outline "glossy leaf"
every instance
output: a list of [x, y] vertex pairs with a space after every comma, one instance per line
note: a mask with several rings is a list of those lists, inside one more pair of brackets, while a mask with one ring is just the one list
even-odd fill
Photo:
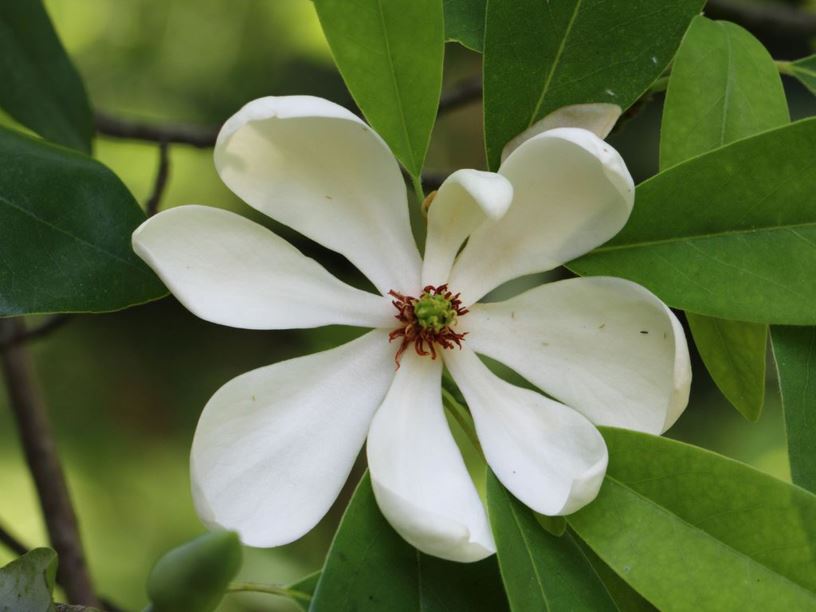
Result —
[[36, 548], [1, 568], [0, 569], [0, 612], [51, 612], [55, 609], [52, 598], [58, 562], [56, 553], [51, 548]]
[[52, 312], [98, 312], [116, 310], [158, 298], [166, 294], [162, 284], [131, 250], [130, 234], [144, 219], [144, 215], [127, 189], [113, 173], [101, 164], [84, 156], [13, 131], [0, 128], [0, 316]]
[[763, 323], [816, 324], [816, 284], [811, 281], [816, 275], [816, 174], [811, 170], [816, 164], [816, 120], [808, 119], [741, 140], [677, 165], [638, 185], [635, 208], [625, 228], [607, 244], [567, 265], [579, 274], [621, 276], [646, 286], [672, 307], [721, 318]]
[[4, 83], [0, 89], [0, 107], [18, 122], [51, 141], [86, 152], [90, 151], [93, 126], [91, 109], [80, 77], [63, 48], [40, 0], [0, 2], [0, 79]]
[[441, 89], [445, 34], [442, 0], [314, 0], [318, 15], [338, 67], [353, 97], [371, 125], [384, 139], [411, 174], [418, 176], [422, 168], [436, 116]]
[[791, 63], [789, 69], [791, 74], [801, 82], [812, 93], [816, 96], [816, 55], [812, 55]]
[[498, 560], [508, 599], [513, 612], [537, 612], [541, 610], [574, 610], [613, 611], [617, 609], [589, 561], [569, 533], [557, 538], [542, 528], [531, 510], [514, 498], [492, 474], [488, 473], [487, 495], [490, 520], [496, 542]]
[[[663, 114], [660, 147], [660, 168], [666, 168], [739, 139], [789, 123], [788, 107], [778, 70], [771, 56], [761, 43], [740, 26], [728, 22], [712, 21], [702, 16], [694, 19], [673, 62]], [[699, 353], [718, 388], [746, 419], [755, 421], [759, 418], [764, 401], [767, 336], [767, 325], [714, 318], [689, 313], [687, 319]]]
[[486, 0], [444, 0], [445, 35], [447, 40], [457, 42], [470, 49], [479, 52], [483, 51], [486, 4]]
[[345, 513], [330, 550], [310, 608], [311, 612], [377, 612], [385, 610], [389, 612], [499, 612], [508, 609], [494, 556], [478, 563], [459, 563], [446, 561], [420, 553], [408, 544], [391, 528], [378, 509], [367, 474], [359, 485]]
[[776, 326], [771, 329], [772, 344], [778, 372], [787, 433], [788, 454], [793, 482], [811, 491], [816, 493], [816, 327], [788, 327]]
[[502, 149], [508, 141], [557, 108], [572, 104], [602, 102], [615, 104], [625, 109], [638, 99], [668, 65], [690, 21], [703, 8], [704, 0], [565, 0], [557, 2], [543, 2], [539, 0], [492, 0], [487, 7], [485, 32], [484, 71], [485, 138], [489, 166], [495, 169], [498, 165]]
[[238, 536], [234, 532], [220, 531], [205, 534], [170, 551], [157, 561], [148, 578], [147, 589], [152, 605], [152, 612], [177, 612], [182, 609], [188, 612], [209, 612], [216, 609], [223, 597], [229, 583], [240, 570], [242, 562], [242, 550]]
[[610, 461], [606, 479], [597, 500], [567, 519], [570, 525], [591, 548], [629, 584], [660, 610], [808, 610], [816, 607], [816, 497], [805, 490], [770, 477], [743, 464], [705, 450], [664, 438], [619, 429], [601, 428], [609, 449]]

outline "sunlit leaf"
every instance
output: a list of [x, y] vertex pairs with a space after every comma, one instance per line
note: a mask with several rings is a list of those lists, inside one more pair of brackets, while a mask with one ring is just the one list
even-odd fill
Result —
[[422, 168], [436, 116], [441, 89], [445, 34], [442, 0], [314, 0], [320, 21], [338, 67], [353, 97], [371, 125], [385, 140], [409, 172], [418, 177]]
[[644, 285], [670, 305], [699, 314], [744, 321], [805, 325], [816, 323], [816, 282], [816, 190], [816, 147], [816, 120], [808, 119], [741, 140], [672, 167], [638, 186], [634, 210], [625, 228], [607, 244], [567, 265], [580, 274], [621, 276]]
[[571, 528], [619, 575], [660, 610], [808, 610], [816, 607], [816, 496], [798, 487], [782, 482], [740, 463], [705, 450], [664, 438], [619, 429], [601, 428], [609, 448], [610, 464], [598, 499], [567, 519]]
[[18, 122], [51, 141], [86, 152], [90, 151], [93, 126], [91, 109], [80, 77], [64, 50], [40, 0], [0, 1], [0, 107]]

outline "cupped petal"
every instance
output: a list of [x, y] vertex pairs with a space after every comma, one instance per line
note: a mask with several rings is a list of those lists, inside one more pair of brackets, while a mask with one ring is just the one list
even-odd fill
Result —
[[373, 488], [378, 504], [386, 519], [403, 538], [422, 552], [445, 559], [463, 562], [478, 561], [496, 551], [484, 508], [447, 424], [441, 402], [441, 381], [442, 361], [406, 352], [386, 397], [372, 422], [367, 443], [367, 455]]
[[326, 513], [338, 495], [363, 444], [372, 417], [383, 398], [394, 375], [393, 350], [383, 331], [373, 331], [353, 341], [331, 350], [282, 362], [241, 375], [220, 388], [206, 406], [198, 423], [191, 452], [191, 477], [196, 508], [205, 524], [237, 531], [245, 544], [260, 547], [278, 546], [295, 540], [311, 529]]
[[222, 179], [231, 190], [253, 207], [346, 257], [366, 275], [383, 295], [392, 289], [402, 292], [414, 291], [419, 284], [420, 258], [410, 229], [405, 186], [396, 160], [382, 139], [360, 119], [344, 108], [324, 99], [308, 96], [264, 97], [250, 102], [226, 122], [219, 134], [214, 154], [216, 167]]
[[595, 424], [619, 427], [655, 434], [663, 433], [676, 421], [688, 403], [691, 375], [688, 348], [682, 326], [668, 307], [642, 286], [623, 279], [608, 277], [588, 277], [565, 280], [540, 286], [504, 302], [475, 305], [461, 323], [467, 323], [467, 344], [473, 350], [502, 362], [550, 395], [582, 413]]
[[506, 159], [499, 171], [513, 185], [513, 200], [509, 210], [499, 221], [487, 221], [474, 231], [451, 271], [450, 287], [461, 292], [465, 304], [469, 305], [500, 284], [520, 276], [552, 269], [585, 253], [609, 240], [623, 227], [631, 211], [634, 199], [634, 183], [620, 155], [609, 145], [589, 131], [578, 128], [558, 128], [537, 135], [523, 143]]
[[555, 110], [538, 121], [507, 143], [502, 151], [501, 161], [504, 162], [511, 153], [527, 140], [543, 132], [557, 128], [581, 128], [589, 131], [602, 139], [606, 138], [622, 114], [622, 109], [618, 105], [606, 103], [590, 103], [584, 104], [569, 105]]
[[512, 200], [513, 188], [507, 179], [496, 173], [464, 169], [453, 173], [442, 183], [428, 210], [428, 228], [422, 272], [422, 285], [441, 285], [447, 281], [454, 260], [465, 239], [486, 219], [498, 220], [506, 213]]
[[596, 498], [604, 477], [608, 458], [606, 445], [598, 430], [582, 415], [568, 407], [533, 391], [515, 386], [497, 377], [483, 364], [471, 349], [445, 351], [445, 362], [466, 400], [474, 420], [477, 434], [489, 466], [505, 487], [524, 504], [542, 514], [553, 516], [572, 514]]
[[153, 269], [182, 304], [200, 318], [219, 324], [248, 329], [276, 329], [303, 328], [334, 324], [383, 327], [393, 324], [393, 309], [387, 299], [352, 287], [338, 280], [315, 261], [305, 256], [286, 241], [260, 225], [233, 213], [210, 207], [190, 205], [169, 209], [147, 220], [134, 232], [132, 240], [135, 252]]

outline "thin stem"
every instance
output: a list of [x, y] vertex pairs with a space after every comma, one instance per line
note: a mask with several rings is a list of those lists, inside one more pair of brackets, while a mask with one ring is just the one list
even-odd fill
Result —
[[169, 145], [167, 141], [161, 141], [159, 144], [159, 161], [153, 191], [145, 206], [146, 216], [150, 217], [154, 215], [158, 212], [163, 194], [167, 186], [170, 170]]
[[29, 328], [21, 327], [20, 332], [12, 336], [4, 338], [0, 337], [0, 350], [18, 344], [25, 343], [45, 337], [60, 328], [74, 317], [70, 314], [65, 313], [52, 315], [36, 326]]
[[[0, 363], [5, 378], [10, 407], [15, 418], [26, 459], [35, 483], [51, 543], [59, 557], [59, 579], [70, 602], [102, 607], [93, 590], [79, 534], [77, 521], [44, 404], [34, 379], [33, 369], [27, 347], [21, 344], [4, 347], [0, 352]], [[14, 318], [0, 319], [0, 335], [4, 338], [14, 337], [26, 331], [22, 320]]]
[[229, 585], [227, 589], [227, 593], [248, 592], [254, 592], [270, 594], [307, 602], [311, 601], [311, 595], [303, 592], [275, 585], [250, 582], [234, 582]]
[[28, 552], [28, 548], [8, 531], [1, 527], [0, 528], [0, 542], [16, 555], [21, 556]]
[[789, 75], [794, 75], [793, 62], [789, 61], [778, 60], [774, 60], [776, 66], [780, 74]]

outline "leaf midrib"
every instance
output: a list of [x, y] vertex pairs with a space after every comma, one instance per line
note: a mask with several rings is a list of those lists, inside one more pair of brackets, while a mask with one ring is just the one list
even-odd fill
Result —
[[801, 591], [816, 602], [816, 593], [754, 558], [719, 539], [704, 529], [688, 521], [674, 512], [669, 508], [656, 502], [607, 472], [605, 478], [634, 495], [648, 505], [654, 508], [659, 512], [671, 517], [685, 526], [704, 535], [708, 540], [712, 541], [719, 547], [724, 549], [732, 555], [762, 568], [783, 582], [787, 583], [797, 590]]
[[520, 521], [512, 500], [509, 498], [509, 494], [502, 487], [502, 492], [513, 519], [515, 525], [523, 543], [524, 543], [524, 548], [529, 560], [541, 595], [541, 599], [544, 604], [546, 612], [549, 612], [550, 607], [543, 584], [543, 580], [533, 557], [531, 547]]

